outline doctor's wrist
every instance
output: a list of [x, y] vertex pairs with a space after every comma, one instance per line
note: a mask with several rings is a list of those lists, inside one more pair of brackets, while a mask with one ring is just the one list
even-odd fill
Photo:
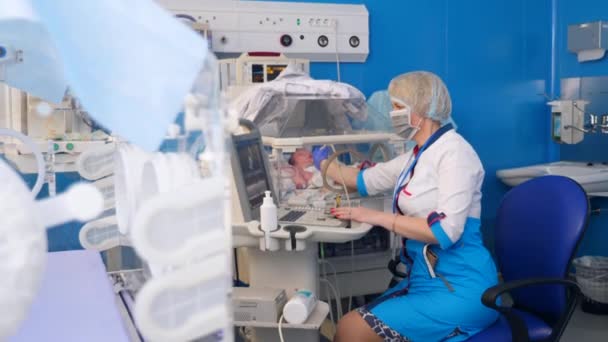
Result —
[[391, 226], [388, 229], [389, 231], [394, 233], [395, 232], [398, 215], [399, 214], [395, 214], [397, 213], [393, 214], [393, 218]]

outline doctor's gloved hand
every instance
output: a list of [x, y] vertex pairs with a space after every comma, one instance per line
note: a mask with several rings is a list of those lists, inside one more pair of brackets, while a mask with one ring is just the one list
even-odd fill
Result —
[[328, 159], [331, 153], [331, 150], [329, 146], [323, 146], [325, 147], [318, 148], [314, 148], [313, 151], [313, 158], [315, 167], [319, 170], [321, 170], [321, 164], [323, 161]]

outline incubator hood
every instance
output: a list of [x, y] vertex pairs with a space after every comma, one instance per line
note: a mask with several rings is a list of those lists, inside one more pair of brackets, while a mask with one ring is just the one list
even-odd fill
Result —
[[266, 138], [295, 138], [360, 134], [365, 134], [370, 132], [379, 133], [381, 125], [372, 125], [370, 121], [378, 120], [376, 115], [368, 115], [368, 108], [365, 96], [356, 88], [348, 84], [326, 80], [315, 80], [303, 74], [287, 69], [274, 81], [254, 86], [248, 89], [236, 97], [232, 102], [229, 109], [233, 115], [253, 122], [259, 129], [262, 136]]
[[281, 95], [273, 96], [266, 106], [262, 107], [252, 120], [259, 129], [265, 145], [291, 152], [298, 148], [315, 145], [356, 144], [396, 141], [403, 141], [390, 130], [385, 130], [370, 122], [376, 117], [368, 115], [368, 109], [364, 96], [351, 98], [325, 96]]
[[312, 136], [355, 134], [354, 127], [365, 122], [367, 118], [367, 109], [364, 100], [344, 98], [335, 98], [323, 96], [291, 96], [279, 95], [274, 97], [267, 105], [261, 108], [254, 122], [260, 129], [262, 135], [266, 137], [279, 138], [288, 138]]

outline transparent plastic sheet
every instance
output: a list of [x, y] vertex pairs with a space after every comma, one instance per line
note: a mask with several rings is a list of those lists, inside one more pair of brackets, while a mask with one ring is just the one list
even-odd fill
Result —
[[393, 130], [389, 114], [393, 110], [388, 91], [376, 91], [367, 99], [368, 115], [367, 120], [359, 125], [353, 125], [355, 129], [373, 131], [384, 131], [389, 132]]
[[220, 107], [217, 61], [213, 58], [208, 58], [186, 100], [185, 127], [199, 127], [199, 130], [188, 131], [177, 139], [181, 142], [167, 148], [165, 153], [156, 153], [148, 156], [142, 166], [134, 214], [127, 230], [135, 249], [145, 263], [147, 281], [136, 295], [134, 314], [136, 323], [145, 338], [152, 341], [184, 341], [205, 337], [217, 340], [233, 340], [229, 304], [229, 295], [231, 288], [231, 236], [225, 174], [227, 159], [225, 152], [224, 115]]
[[120, 154], [117, 151], [122, 145], [112, 141], [104, 145], [84, 151], [76, 160], [76, 168], [81, 177], [88, 181], [98, 189], [102, 195], [104, 200], [104, 212], [100, 217], [86, 223], [80, 228], [79, 235], [79, 241], [83, 248], [102, 252], [107, 251], [118, 246], [131, 246], [130, 240], [127, 235], [121, 233], [116, 212], [117, 204], [117, 200], [124, 202], [124, 198], [116, 199], [116, 180], [121, 181], [121, 177], [114, 176], [115, 168], [115, 162]]
[[109, 216], [91, 221], [82, 226], [79, 233], [79, 240], [84, 249], [103, 251], [119, 246], [128, 246], [129, 244], [124, 236], [120, 234], [115, 216]]
[[38, 288], [44, 270], [47, 243], [42, 224], [35, 219], [31, 213], [33, 209], [33, 203], [30, 193], [23, 182], [4, 162], [0, 161], [0, 181], [3, 185], [0, 189], [0, 215], [2, 222], [0, 230], [0, 271], [3, 275], [0, 281], [0, 305], [5, 308], [11, 308], [10, 314], [0, 315], [0, 339], [4, 340], [15, 332], [19, 324], [25, 317]]
[[0, 160], [0, 181], [3, 185], [0, 190], [0, 271], [4, 275], [0, 279], [0, 305], [11, 310], [10, 314], [0, 315], [0, 340], [4, 340], [15, 333], [28, 313], [31, 304], [37, 293], [43, 275], [46, 262], [47, 242], [45, 227], [52, 227], [74, 220], [86, 221], [98, 216], [103, 209], [103, 197], [93, 185], [83, 184], [72, 185], [67, 191], [55, 197], [35, 201], [25, 183], [18, 174], [5, 163]]
[[82, 177], [88, 180], [94, 181], [102, 178], [108, 176], [113, 173], [114, 167], [114, 159], [116, 148], [115, 143], [110, 143], [101, 147], [88, 150], [82, 153], [77, 160], [77, 170]]
[[[29, 0], [48, 32], [53, 44], [59, 51], [65, 70], [64, 74], [67, 82], [86, 108], [101, 125], [137, 144], [147, 152], [157, 149], [168, 126], [181, 105], [183, 95], [190, 91], [191, 86], [207, 55], [206, 42], [192, 30], [178, 21], [158, 4], [153, 1], [141, 0], [124, 1], [120, 0], [89, 1], [56, 0], [51, 2], [44, 0]], [[145, 123], [145, 130], [135, 123]]]
[[236, 113], [240, 117], [254, 122], [259, 128], [262, 135], [269, 137], [293, 137], [323, 135], [348, 134], [353, 133], [353, 126], [362, 126], [368, 119], [367, 105], [363, 94], [357, 89], [347, 84], [324, 80], [314, 80], [307, 76], [299, 74], [293, 75], [287, 75], [282, 74], [276, 80], [267, 83], [254, 86], [232, 102], [229, 111]]
[[5, 67], [0, 65], [0, 77], [5, 83], [55, 103], [61, 102], [67, 88], [68, 83], [64, 76], [64, 69], [57, 50], [53, 44], [48, 32], [28, 1], [0, 1], [0, 40], [5, 49], [8, 49], [7, 53], [15, 58], [18, 50], [24, 58], [18, 63], [10, 62]]

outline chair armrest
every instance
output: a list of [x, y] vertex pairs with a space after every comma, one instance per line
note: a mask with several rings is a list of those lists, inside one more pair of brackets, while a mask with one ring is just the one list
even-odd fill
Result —
[[559, 278], [531, 278], [512, 281], [496, 285], [486, 290], [482, 296], [482, 302], [485, 306], [493, 309], [504, 315], [508, 322], [511, 329], [513, 341], [529, 341], [528, 330], [526, 324], [517, 314], [513, 312], [511, 307], [501, 306], [497, 305], [496, 301], [499, 296], [517, 289], [531, 286], [546, 285], [562, 285], [569, 289], [573, 295], [566, 310], [554, 328], [553, 335], [560, 336], [565, 328], [565, 324], [570, 318], [576, 306], [577, 301], [581, 292], [577, 283], [573, 281]]

